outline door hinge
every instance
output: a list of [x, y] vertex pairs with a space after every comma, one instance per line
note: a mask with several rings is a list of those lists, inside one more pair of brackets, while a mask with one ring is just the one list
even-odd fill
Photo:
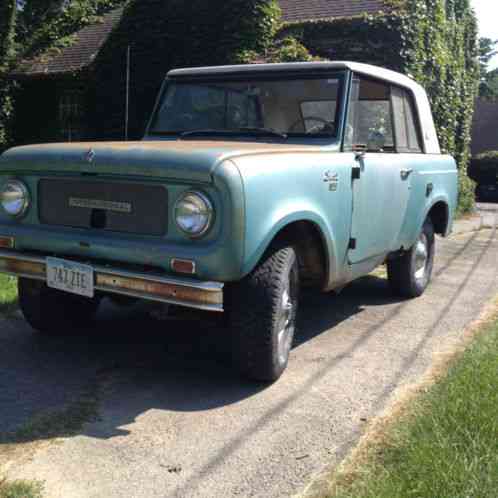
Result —
[[352, 180], [359, 180], [361, 176], [361, 167], [359, 166], [353, 166], [352, 171]]
[[350, 238], [349, 245], [349, 250], [355, 250], [357, 246], [357, 239], [355, 238]]

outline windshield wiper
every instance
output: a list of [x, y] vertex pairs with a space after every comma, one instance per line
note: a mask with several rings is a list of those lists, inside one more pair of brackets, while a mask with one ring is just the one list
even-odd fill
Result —
[[287, 139], [288, 138], [287, 134], [268, 128], [260, 127], [242, 127], [237, 129], [237, 131], [254, 133], [257, 133], [261, 135], [265, 135], [278, 137], [283, 139]]
[[199, 129], [189, 130], [182, 132], [178, 135], [182, 138], [193, 136], [213, 135], [217, 135], [232, 134], [234, 130], [229, 130], [211, 129], [207, 128], [205, 129]]
[[281, 133], [274, 130], [261, 127], [241, 127], [234, 129], [198, 129], [185, 131], [180, 134], [180, 138], [185, 138], [198, 136], [211, 135], [228, 135], [253, 134], [257, 134], [261, 136], [272, 136], [277, 137], [283, 139], [287, 139], [287, 135], [285, 133]]

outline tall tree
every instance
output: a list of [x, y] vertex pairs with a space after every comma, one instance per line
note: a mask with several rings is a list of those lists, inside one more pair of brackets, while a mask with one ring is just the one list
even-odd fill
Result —
[[22, 0], [22, 3], [18, 0], [19, 14], [19, 21], [17, 30], [18, 38], [23, 39], [27, 41], [35, 31], [55, 17], [60, 11], [64, 4], [63, 0]]
[[487, 99], [498, 99], [498, 70], [489, 71], [489, 63], [498, 53], [497, 47], [498, 43], [498, 40], [493, 40], [489, 38], [481, 38], [480, 43], [479, 60], [480, 62], [481, 78], [479, 90], [479, 97]]
[[0, 152], [8, 141], [8, 133], [9, 125], [13, 110], [12, 91], [12, 83], [7, 79], [7, 74], [15, 58], [16, 48], [15, 36], [16, 32], [17, 8], [17, 4], [16, 0], [0, 0]]
[[5, 69], [8, 64], [12, 61], [15, 53], [15, 39], [16, 31], [17, 9], [17, 4], [16, 0], [0, 0], [0, 72]]

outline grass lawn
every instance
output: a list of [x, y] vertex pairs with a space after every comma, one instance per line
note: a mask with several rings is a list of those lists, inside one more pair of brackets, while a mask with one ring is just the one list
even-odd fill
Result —
[[345, 465], [334, 477], [331, 498], [498, 498], [498, 318], [494, 323], [485, 325], [483, 331], [462, 357], [453, 362], [446, 376], [405, 408], [405, 412], [373, 442], [368, 443], [355, 461]]
[[42, 498], [42, 486], [40, 483], [23, 481], [17, 481], [8, 483], [0, 480], [0, 498]]
[[9, 276], [4, 274], [0, 274], [0, 313], [5, 315], [9, 315], [13, 313], [17, 308], [17, 278]]

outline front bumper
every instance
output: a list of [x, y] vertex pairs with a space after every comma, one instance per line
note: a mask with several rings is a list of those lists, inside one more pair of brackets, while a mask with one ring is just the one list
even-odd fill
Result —
[[[119, 294], [147, 300], [155, 301], [209, 311], [223, 312], [223, 284], [216, 282], [201, 282], [186, 278], [167, 277], [157, 274], [123, 270], [112, 266], [92, 265], [95, 277], [95, 289], [101, 292]], [[0, 250], [0, 272], [16, 276], [46, 281], [46, 259], [43, 255], [33, 254], [11, 250]]]

